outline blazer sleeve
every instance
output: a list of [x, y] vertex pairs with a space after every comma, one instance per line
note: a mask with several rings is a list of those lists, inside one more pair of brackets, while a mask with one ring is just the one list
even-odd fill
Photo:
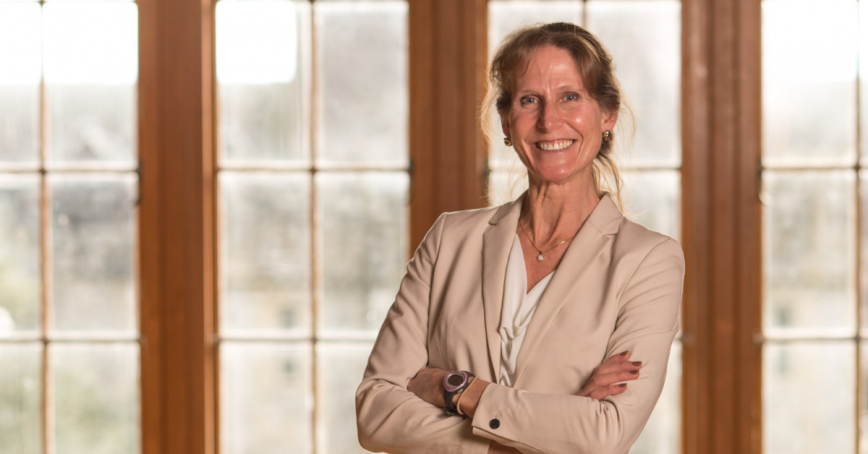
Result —
[[443, 213], [431, 228], [409, 263], [394, 304], [390, 309], [372, 350], [363, 380], [356, 393], [357, 426], [360, 444], [367, 450], [394, 453], [486, 453], [490, 443], [488, 439], [473, 435], [469, 420], [459, 416], [448, 416], [443, 409], [423, 401], [407, 389], [408, 383], [428, 362], [427, 343], [430, 285], [447, 214]]
[[622, 394], [599, 401], [587, 397], [534, 393], [493, 384], [488, 386], [481, 397], [472, 423], [473, 433], [519, 449], [522, 453], [577, 453], [614, 454], [627, 453], [643, 429], [662, 391], [672, 341], [678, 330], [678, 313], [681, 301], [684, 269], [683, 253], [677, 241], [667, 239], [651, 249], [630, 278], [619, 299], [616, 327], [608, 342], [606, 357], [628, 350], [632, 352], [631, 359], [644, 362], [639, 379], [628, 382], [628, 390]]

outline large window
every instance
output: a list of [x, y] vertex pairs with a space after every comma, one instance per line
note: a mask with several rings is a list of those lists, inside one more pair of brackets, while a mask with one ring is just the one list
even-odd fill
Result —
[[[796, 1], [764, 0], [762, 5], [763, 45], [763, 257], [763, 381], [764, 453], [868, 452], [868, 441], [864, 437], [866, 412], [863, 332], [865, 325], [866, 244], [865, 209], [868, 205], [864, 164], [865, 97], [859, 96], [866, 67], [866, 5], [864, 1]], [[821, 395], [805, 392], [826, 382], [830, 371], [834, 371], [836, 385]]]
[[136, 207], [137, 202], [136, 89], [138, 72], [137, 45], [137, 6], [134, 2], [23, 1], [0, 3], [0, 101], [0, 452], [35, 454], [44, 452], [135, 453], [140, 451], [139, 354]]
[[220, 0], [216, 5], [216, 48], [218, 131], [218, 208], [220, 452], [224, 454], [307, 452], [343, 454], [362, 451], [356, 436], [354, 398], [373, 340], [395, 296], [407, 257], [408, 147], [408, 98], [407, 3], [403, 1], [322, 1]]

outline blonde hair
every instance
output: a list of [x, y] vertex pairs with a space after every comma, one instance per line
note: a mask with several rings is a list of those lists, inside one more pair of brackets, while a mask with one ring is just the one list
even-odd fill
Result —
[[[559, 22], [526, 27], [515, 31], [506, 37], [491, 62], [488, 77], [488, 86], [481, 113], [481, 122], [489, 143], [494, 143], [492, 118], [495, 111], [503, 117], [510, 108], [517, 78], [525, 69], [533, 52], [542, 47], [553, 46], [568, 51], [576, 62], [584, 86], [589, 96], [596, 100], [604, 112], [620, 113], [616, 128], [628, 135], [626, 143], [630, 143], [634, 131], [632, 110], [623, 98], [620, 85], [615, 75], [612, 57], [595, 36], [580, 26], [570, 23]], [[613, 155], [615, 133], [611, 132], [610, 139], [602, 141], [600, 149], [593, 162], [592, 170], [595, 190], [600, 198], [608, 192], [619, 209], [623, 209], [623, 181]]]

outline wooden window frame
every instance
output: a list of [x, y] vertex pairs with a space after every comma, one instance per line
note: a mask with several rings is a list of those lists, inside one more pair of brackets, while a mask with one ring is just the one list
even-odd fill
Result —
[[[760, 86], [760, 0], [682, 0], [682, 243], [688, 264], [683, 309], [683, 450], [684, 454], [761, 453], [761, 351], [754, 338], [760, 332], [761, 280], [759, 169], [761, 123]], [[143, 454], [213, 454], [218, 452], [216, 326], [214, 75], [214, 0], [140, 0], [139, 138], [141, 199], [139, 211]], [[440, 212], [484, 207], [486, 146], [476, 118], [485, 87], [487, 4], [486, 0], [409, 0], [410, 155], [411, 159], [410, 245], [411, 253]]]

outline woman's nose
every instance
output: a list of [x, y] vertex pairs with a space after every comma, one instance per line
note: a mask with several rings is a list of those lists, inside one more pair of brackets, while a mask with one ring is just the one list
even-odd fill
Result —
[[543, 107], [539, 112], [538, 122], [537, 126], [540, 131], [548, 131], [556, 129], [560, 125], [561, 119], [560, 112], [559, 112], [555, 103], [545, 102]]

